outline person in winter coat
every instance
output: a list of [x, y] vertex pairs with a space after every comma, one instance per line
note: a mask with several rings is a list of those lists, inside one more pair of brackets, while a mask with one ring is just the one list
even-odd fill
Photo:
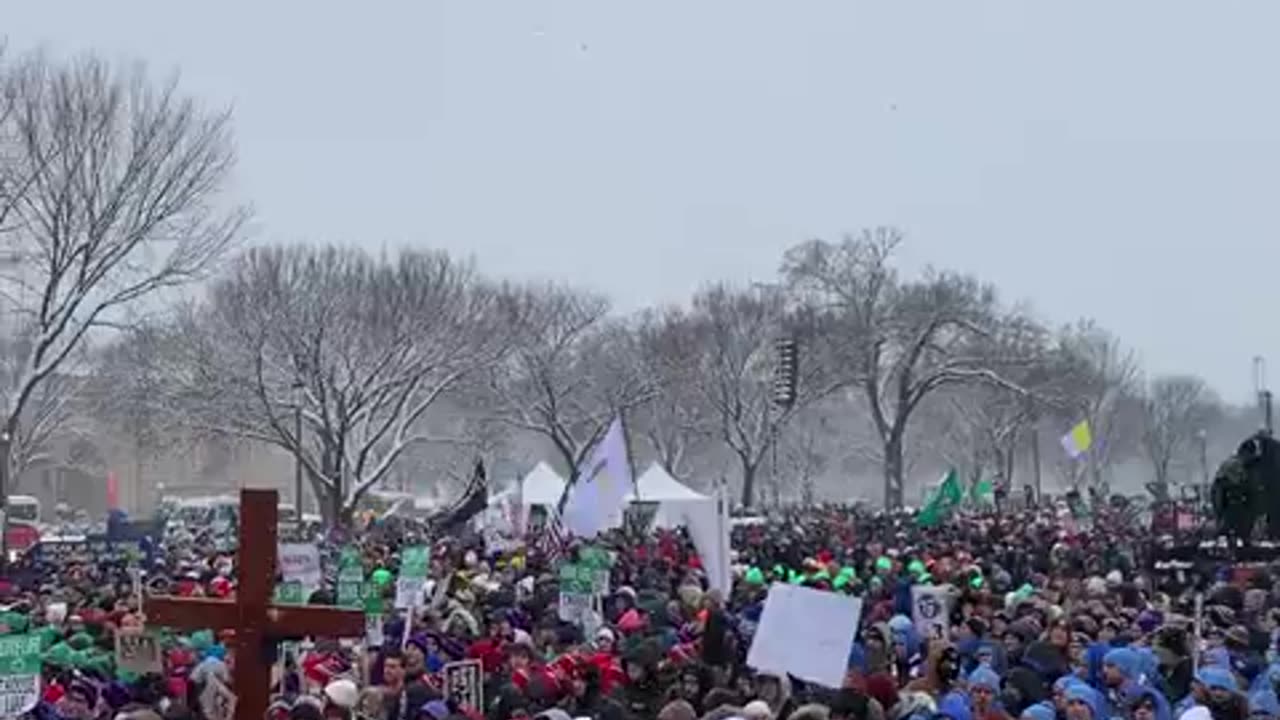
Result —
[[971, 706], [967, 697], [961, 692], [952, 691], [945, 694], [939, 701], [936, 713], [934, 716], [935, 720], [940, 720], [944, 718], [948, 720], [974, 720]]
[[1151, 687], [1139, 687], [1128, 700], [1126, 716], [1131, 720], [1173, 720], [1171, 709], [1167, 700], [1161, 693]]
[[1000, 677], [991, 669], [985, 666], [980, 666], [969, 675], [967, 682], [971, 701], [974, 720], [1009, 720], [1008, 715], [1000, 707], [997, 701], [1000, 690]]
[[959, 676], [960, 660], [957, 650], [952, 646], [939, 643], [932, 646], [925, 664], [925, 674], [907, 684], [904, 690], [910, 692], [925, 692], [936, 698], [941, 698], [954, 687]]
[[1131, 699], [1136, 696], [1141, 678], [1141, 659], [1136, 651], [1129, 648], [1116, 648], [1107, 652], [1103, 657], [1102, 670], [1103, 691], [1109, 713], [1108, 717], [1121, 715]]
[[1091, 687], [1083, 683], [1068, 683], [1064, 691], [1064, 695], [1066, 708], [1065, 715], [1066, 720], [1109, 720], [1102, 695]]
[[621, 700], [625, 710], [635, 718], [654, 718], [663, 707], [664, 699], [663, 687], [658, 676], [658, 665], [662, 657], [661, 647], [653, 640], [645, 640], [628, 649], [623, 656], [623, 666], [628, 678], [628, 683], [623, 689]]
[[767, 704], [772, 712], [774, 718], [785, 718], [796, 708], [792, 698], [792, 689], [790, 681], [785, 675], [778, 675], [763, 672], [756, 675], [756, 688], [755, 695], [757, 699]]

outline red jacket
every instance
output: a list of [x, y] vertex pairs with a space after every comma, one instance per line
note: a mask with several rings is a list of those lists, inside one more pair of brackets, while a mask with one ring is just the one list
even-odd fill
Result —
[[477, 659], [481, 661], [485, 673], [495, 673], [501, 670], [505, 662], [506, 658], [504, 647], [505, 643], [501, 639], [491, 638], [484, 638], [473, 643], [467, 650], [467, 657], [471, 659]]

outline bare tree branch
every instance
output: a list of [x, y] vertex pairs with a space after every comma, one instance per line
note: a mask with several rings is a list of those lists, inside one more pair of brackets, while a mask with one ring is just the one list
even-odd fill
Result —
[[6, 319], [30, 339], [18, 374], [5, 393], [4, 429], [11, 437], [32, 439], [54, 415], [32, 412], [30, 407], [96, 328], [115, 325], [140, 299], [202, 279], [238, 237], [248, 211], [229, 206], [221, 195], [235, 162], [228, 113], [206, 113], [193, 100], [180, 96], [175, 83], [151, 85], [140, 69], [122, 73], [91, 57], [56, 66], [35, 54], [0, 71], [0, 217], [4, 218], [0, 241], [6, 269], [0, 274], [0, 298], [4, 298]]

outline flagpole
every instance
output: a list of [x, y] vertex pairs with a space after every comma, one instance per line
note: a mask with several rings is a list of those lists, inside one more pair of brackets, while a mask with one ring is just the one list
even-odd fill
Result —
[[625, 409], [619, 408], [617, 416], [622, 433], [626, 450], [626, 458], [636, 500], [640, 501], [639, 489], [636, 481], [637, 477], [631, 439], [628, 428]]

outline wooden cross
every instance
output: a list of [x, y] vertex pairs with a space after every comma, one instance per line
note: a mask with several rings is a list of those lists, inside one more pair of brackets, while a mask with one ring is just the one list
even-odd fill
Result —
[[366, 630], [363, 613], [326, 607], [272, 605], [269, 600], [274, 589], [277, 551], [277, 491], [246, 489], [241, 491], [236, 569], [238, 584], [234, 600], [164, 597], [148, 598], [145, 603], [146, 623], [189, 630], [233, 630], [235, 655], [233, 678], [237, 720], [262, 720], [267, 710], [270, 690], [270, 668], [264, 660], [264, 645], [293, 637], [320, 636], [362, 636]]

